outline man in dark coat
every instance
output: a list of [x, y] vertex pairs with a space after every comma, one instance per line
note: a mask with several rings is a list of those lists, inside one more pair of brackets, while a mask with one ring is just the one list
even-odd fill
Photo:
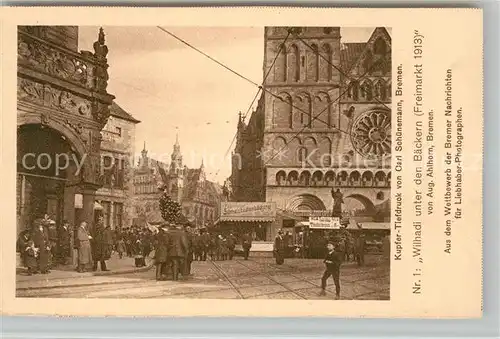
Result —
[[234, 235], [231, 232], [227, 238], [227, 245], [229, 252], [229, 260], [232, 260], [234, 256], [235, 247], [236, 243], [236, 239]]
[[103, 218], [101, 217], [98, 222], [95, 226], [92, 244], [92, 256], [94, 260], [93, 265], [93, 270], [96, 271], [98, 266], [98, 261], [100, 264], [101, 271], [109, 271], [106, 266], [106, 260], [110, 259], [111, 252], [109, 244], [108, 233], [104, 228], [103, 222]]
[[62, 226], [59, 230], [59, 241], [58, 245], [59, 249], [59, 262], [63, 265], [67, 264], [68, 257], [72, 256], [70, 252], [71, 248], [71, 232], [68, 221], [64, 220]]
[[193, 242], [194, 256], [194, 260], [199, 261], [203, 260], [202, 259], [203, 251], [201, 240], [201, 236], [199, 233], [195, 233], [193, 236]]
[[57, 263], [56, 261], [58, 257], [58, 249], [57, 242], [58, 240], [56, 222], [50, 219], [46, 221], [46, 230], [48, 231], [49, 245], [50, 249], [49, 262], [49, 267], [55, 267]]
[[173, 280], [176, 281], [178, 280], [178, 274], [181, 267], [181, 261], [187, 256], [188, 250], [188, 242], [187, 237], [184, 231], [172, 224], [170, 231], [169, 229], [169, 234], [167, 246], [168, 250], [168, 256], [170, 264], [173, 274]]
[[249, 233], [246, 233], [242, 238], [242, 244], [244, 255], [244, 260], [248, 260], [249, 254], [252, 244], [252, 239]]
[[156, 268], [156, 280], [166, 280], [167, 269], [168, 255], [168, 232], [167, 234], [165, 226], [160, 227], [157, 236], [156, 234], [155, 249], [155, 255], [154, 260]]
[[201, 230], [200, 241], [200, 245], [202, 253], [202, 259], [200, 260], [206, 261], [207, 257], [207, 255], [210, 249], [210, 245], [211, 241], [210, 234], [205, 230], [207, 229], [203, 229]]
[[364, 265], [365, 247], [366, 242], [365, 239], [365, 234], [361, 233], [356, 240], [356, 245], [355, 250], [356, 258], [358, 265], [359, 266], [360, 266]]
[[283, 236], [283, 231], [279, 230], [274, 243], [274, 250], [275, 254], [276, 264], [281, 265], [284, 263], [285, 251], [286, 246], [284, 237]]
[[327, 279], [332, 275], [336, 288], [336, 299], [340, 299], [340, 267], [343, 260], [343, 249], [339, 244], [341, 240], [337, 238], [332, 242], [327, 243], [327, 253], [325, 257], [324, 261], [326, 268], [322, 277], [321, 282], [321, 290], [320, 295], [326, 295], [325, 288], [326, 290]]
[[38, 250], [38, 255], [37, 259], [38, 264], [38, 268], [42, 274], [46, 274], [50, 272], [48, 266], [49, 266], [50, 248], [50, 243], [48, 233], [43, 224], [42, 220], [36, 219], [34, 225], [34, 230], [33, 228], [32, 238], [34, 245]]
[[184, 260], [183, 271], [183, 275], [190, 275], [191, 273], [191, 267], [193, 259], [194, 251], [194, 235], [190, 227], [186, 226], [184, 230], [187, 242], [187, 247], [186, 256]]

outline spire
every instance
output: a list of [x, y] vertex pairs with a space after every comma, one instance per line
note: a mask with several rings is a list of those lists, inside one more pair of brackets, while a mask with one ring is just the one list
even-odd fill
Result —
[[172, 173], [176, 173], [181, 170], [183, 166], [182, 161], [182, 155], [180, 149], [180, 145], [178, 137], [178, 135], [176, 132], [176, 139], [171, 156], [170, 172]]
[[204, 159], [202, 158], [201, 164], [200, 168], [203, 169], [204, 167]]
[[238, 122], [238, 129], [243, 129], [244, 127], [244, 120], [242, 112], [240, 111], [238, 115], [239, 115]]
[[144, 141], [143, 151], [146, 151], [146, 142]]

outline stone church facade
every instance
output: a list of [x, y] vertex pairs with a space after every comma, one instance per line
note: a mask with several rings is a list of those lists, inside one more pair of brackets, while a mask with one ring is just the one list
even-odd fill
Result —
[[269, 73], [257, 108], [252, 114], [247, 125], [241, 119], [238, 126], [237, 144], [233, 156], [233, 172], [231, 178], [234, 201], [274, 201], [280, 209], [292, 211], [329, 211], [332, 207], [332, 188], [340, 189], [346, 202], [353, 198], [364, 209], [363, 214], [383, 219], [388, 213], [390, 191], [391, 113], [391, 37], [384, 27], [375, 28], [370, 38], [365, 43], [342, 43], [339, 27], [267, 27], [265, 31], [264, 76]]

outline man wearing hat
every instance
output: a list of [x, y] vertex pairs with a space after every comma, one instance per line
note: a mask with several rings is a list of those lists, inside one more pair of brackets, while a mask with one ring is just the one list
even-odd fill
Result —
[[171, 267], [174, 281], [178, 280], [178, 275], [181, 268], [181, 262], [186, 258], [188, 250], [188, 241], [185, 232], [177, 227], [175, 224], [171, 224], [169, 232], [168, 240], [167, 244], [168, 254], [169, 263]]
[[278, 234], [275, 239], [274, 246], [274, 251], [276, 260], [276, 264], [281, 265], [284, 263], [285, 251], [286, 246], [285, 241], [283, 237], [283, 231], [280, 229], [278, 232]]
[[58, 240], [56, 223], [53, 219], [47, 218], [46, 223], [48, 234], [50, 251], [49, 254], [50, 254], [49, 259], [49, 267], [53, 268], [54, 267], [56, 266], [56, 260], [58, 256], [57, 240]]
[[335, 237], [333, 241], [329, 241], [327, 245], [327, 253], [325, 259], [324, 258], [325, 268], [321, 281], [321, 290], [320, 295], [324, 296], [326, 294], [325, 290], [327, 285], [327, 281], [330, 276], [332, 276], [335, 284], [336, 290], [336, 299], [340, 299], [340, 267], [342, 262], [343, 252], [340, 245], [341, 240], [340, 237]]
[[156, 280], [166, 280], [167, 269], [168, 255], [168, 249], [167, 245], [168, 241], [168, 233], [167, 224], [162, 224], [158, 229], [158, 233], [156, 234], [155, 249], [155, 255], [154, 260], [156, 268]]

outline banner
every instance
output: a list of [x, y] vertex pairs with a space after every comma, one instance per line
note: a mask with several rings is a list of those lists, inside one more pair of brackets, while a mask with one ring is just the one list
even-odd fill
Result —
[[276, 217], [276, 204], [272, 202], [221, 202], [221, 217], [246, 217], [250, 216], [255, 217], [267, 217], [272, 218]]
[[309, 228], [312, 229], [340, 229], [340, 221], [338, 217], [309, 217]]

